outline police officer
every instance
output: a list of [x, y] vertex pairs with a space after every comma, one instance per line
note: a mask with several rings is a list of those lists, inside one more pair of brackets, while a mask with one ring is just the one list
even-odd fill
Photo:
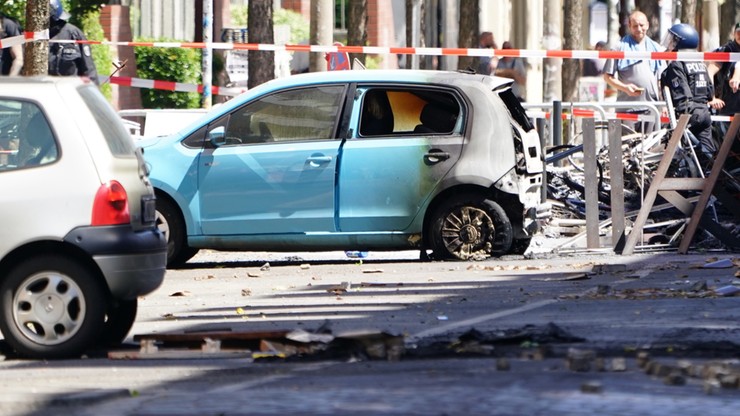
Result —
[[[712, 137], [711, 128], [711, 116], [708, 103], [714, 98], [714, 89], [705, 62], [693, 62], [671, 61], [660, 76], [661, 86], [670, 88], [671, 98], [677, 117], [683, 114], [690, 114], [689, 125], [689, 130], [698, 140], [701, 146], [701, 152], [699, 156], [705, 162], [712, 160], [717, 150], [717, 146]], [[663, 42], [667, 51], [694, 50], [698, 47], [699, 37], [697, 31], [689, 24], [676, 24], [669, 29]]]
[[56, 40], [86, 40], [84, 33], [77, 27], [66, 21], [70, 16], [64, 10], [60, 0], [50, 0], [50, 39], [51, 37], [49, 56], [49, 74], [64, 76], [86, 76], [97, 84], [98, 80], [97, 72], [92, 57], [90, 44], [62, 43], [52, 42]]

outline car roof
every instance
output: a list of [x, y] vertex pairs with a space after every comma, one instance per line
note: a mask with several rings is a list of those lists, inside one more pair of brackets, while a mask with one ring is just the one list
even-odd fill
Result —
[[11, 85], [17, 84], [28, 85], [61, 84], [65, 84], [80, 85], [91, 82], [78, 77], [70, 76], [56, 76], [41, 75], [37, 76], [4, 76], [0, 77], [0, 84]]
[[283, 88], [295, 85], [306, 85], [323, 83], [348, 82], [387, 82], [433, 84], [453, 84], [464, 80], [468, 81], [475, 78], [491, 83], [491, 88], [495, 89], [503, 85], [513, 83], [512, 79], [485, 75], [462, 71], [414, 70], [394, 69], [386, 70], [352, 70], [316, 72], [295, 75], [269, 81], [265, 86], [271, 89]]
[[[220, 106], [213, 109], [207, 117], [228, 113], [245, 102], [255, 97], [275, 91], [300, 86], [340, 83], [385, 83], [461, 86], [466, 85], [477, 85], [489, 91], [513, 84], [513, 79], [493, 76], [488, 76], [471, 72], [458, 71], [416, 70], [394, 69], [396, 70], [352, 70], [317, 72], [299, 74], [271, 80], [245, 92]], [[180, 131], [184, 134], [197, 128], [200, 121], [199, 120]]]

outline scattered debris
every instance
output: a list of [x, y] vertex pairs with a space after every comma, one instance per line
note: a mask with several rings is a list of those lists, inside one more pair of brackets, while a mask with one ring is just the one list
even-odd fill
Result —
[[592, 350], [584, 350], [573, 348], [569, 348], [567, 353], [566, 362], [567, 367], [570, 371], [581, 372], [589, 372], [591, 369], [592, 362], [595, 358], [595, 352]]
[[362, 273], [369, 274], [379, 273], [383, 273], [384, 272], [383, 269], [366, 269], [362, 270]]
[[351, 282], [345, 281], [338, 285], [332, 286], [326, 289], [326, 291], [335, 295], [340, 295], [345, 293], [351, 289]]
[[740, 286], [734, 285], [730, 285], [721, 287], [715, 289], [715, 293], [719, 296], [727, 297], [732, 296], [736, 296], [740, 295]]
[[300, 269], [305, 270], [307, 270], [311, 268], [310, 264], [305, 263], [300, 265]]
[[713, 261], [705, 264], [700, 268], [707, 269], [730, 268], [731, 268], [735, 266], [732, 261], [731, 259], [723, 259], [721, 260]]
[[624, 264], [598, 264], [593, 266], [592, 272], [598, 274], [615, 273], [624, 272], [627, 270], [627, 266]]
[[215, 277], [214, 275], [210, 275], [210, 274], [206, 276], [198, 276], [193, 279], [197, 281], [198, 281], [214, 279]]
[[252, 292], [251, 289], [247, 288], [245, 288], [241, 290], [241, 296], [248, 297], [246, 296], [251, 296]]
[[580, 390], [584, 393], [596, 394], [604, 392], [603, 391], [603, 386], [601, 382], [597, 381], [589, 381], [582, 384]]
[[577, 273], [575, 274], [570, 274], [562, 276], [554, 277], [538, 278], [534, 278], [531, 280], [547, 282], [554, 281], [569, 281], [582, 280], [586, 280], [591, 279], [587, 273]]
[[262, 276], [258, 273], [248, 272], [247, 275], [248, 277], [253, 278], [258, 278]]
[[192, 294], [192, 293], [186, 290], [182, 291], [178, 291], [173, 293], [168, 296], [172, 297], [184, 297], [191, 296]]
[[268, 262], [266, 263], [260, 267], [260, 271], [270, 271], [271, 269], [270, 263]]
[[496, 360], [496, 367], [497, 371], [508, 371], [511, 369], [511, 365], [509, 360], [505, 357], [501, 357]]

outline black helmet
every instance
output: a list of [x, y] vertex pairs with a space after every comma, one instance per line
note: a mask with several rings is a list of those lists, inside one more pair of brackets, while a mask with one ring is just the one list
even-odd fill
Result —
[[62, 4], [60, 0], [50, 0], [49, 4], [50, 6], [50, 19], [53, 21], [61, 20], [65, 20], [69, 19], [70, 15], [65, 11]]
[[699, 36], [697, 31], [691, 25], [682, 23], [673, 25], [668, 31], [669, 32], [666, 37], [663, 44], [669, 51], [674, 51], [684, 49], [697, 49], [699, 42]]

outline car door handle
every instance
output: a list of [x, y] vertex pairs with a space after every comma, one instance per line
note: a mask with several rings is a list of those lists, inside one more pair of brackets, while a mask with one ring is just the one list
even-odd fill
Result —
[[441, 151], [436, 151], [432, 150], [424, 155], [424, 160], [425, 164], [430, 165], [442, 162], [450, 158], [450, 153]]
[[332, 160], [332, 156], [312, 156], [308, 158], [307, 159], [307, 163], [312, 167], [319, 167], [323, 165], [329, 164]]

